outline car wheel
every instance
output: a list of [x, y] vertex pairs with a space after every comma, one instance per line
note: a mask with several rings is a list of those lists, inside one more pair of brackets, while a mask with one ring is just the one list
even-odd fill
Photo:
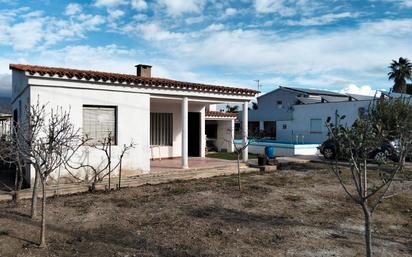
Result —
[[386, 162], [388, 157], [387, 158], [387, 153], [383, 151], [380, 151], [376, 153], [374, 157], [374, 160], [379, 163], [384, 163]]
[[335, 155], [334, 149], [327, 147], [323, 149], [323, 154], [326, 159], [332, 159], [336, 156]]

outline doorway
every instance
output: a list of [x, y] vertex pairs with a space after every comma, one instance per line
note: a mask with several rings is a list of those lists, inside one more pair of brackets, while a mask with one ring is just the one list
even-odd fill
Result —
[[200, 120], [200, 113], [198, 112], [189, 112], [188, 115], [188, 156], [191, 157], [200, 157]]

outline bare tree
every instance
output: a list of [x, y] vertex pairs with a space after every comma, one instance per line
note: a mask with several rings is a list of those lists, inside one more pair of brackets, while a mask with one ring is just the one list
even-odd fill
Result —
[[35, 180], [33, 192], [32, 207], [32, 213], [35, 217], [35, 210], [37, 195], [37, 181], [41, 184], [42, 194], [40, 247], [46, 247], [46, 183], [49, 175], [61, 166], [68, 162], [77, 151], [86, 141], [79, 134], [79, 130], [70, 122], [70, 112], [66, 111], [61, 108], [47, 108], [46, 105], [41, 105], [38, 100], [36, 105], [27, 107], [24, 118], [25, 122], [20, 122], [13, 127], [14, 133], [14, 141], [15, 149], [27, 165], [33, 167], [35, 171]]
[[[335, 160], [331, 161], [332, 170], [346, 193], [362, 210], [364, 215], [366, 256], [369, 257], [373, 256], [372, 247], [372, 234], [371, 230], [372, 220], [372, 216], [377, 207], [388, 197], [397, 193], [397, 189], [394, 185], [395, 177], [404, 170], [406, 154], [412, 149], [412, 109], [409, 99], [402, 98], [398, 99], [386, 99], [382, 98], [373, 102], [367, 113], [363, 115], [356, 121], [352, 127], [347, 127], [339, 125], [339, 123], [346, 117], [338, 115], [338, 124], [334, 124], [330, 123], [329, 117], [327, 123], [331, 136], [335, 143], [335, 151], [336, 155]], [[377, 170], [370, 170], [370, 158], [374, 152], [384, 144], [390, 142], [396, 145], [396, 152], [397, 158], [396, 162], [391, 162], [384, 158], [377, 164]], [[350, 175], [348, 179], [343, 175], [345, 171], [341, 166], [337, 159], [345, 159], [349, 160], [350, 168]], [[372, 175], [378, 175], [379, 179], [371, 179]], [[387, 156], [391, 153], [384, 152]]]
[[[235, 151], [237, 158], [237, 163], [238, 179], [238, 183], [239, 191], [242, 191], [241, 180], [240, 164], [240, 160], [245, 151], [251, 143], [253, 143], [255, 140], [263, 137], [263, 131], [258, 131], [252, 136], [248, 137], [248, 140], [245, 142], [240, 143], [242, 144], [236, 144], [235, 139], [232, 139], [231, 143], [233, 143]], [[230, 133], [231, 131], [229, 130], [228, 132]]]
[[15, 140], [14, 142], [12, 133], [7, 135], [3, 135], [0, 141], [0, 160], [2, 164], [7, 166], [10, 168], [15, 170], [15, 180], [14, 189], [4, 184], [9, 190], [13, 191], [13, 200], [16, 205], [19, 200], [19, 193], [22, 188], [24, 178], [23, 175], [23, 171], [25, 168], [23, 161], [19, 152], [16, 147]]
[[[108, 179], [108, 185], [109, 191], [111, 188], [111, 178], [112, 172], [119, 168], [119, 182], [118, 187], [120, 190], [121, 182], [121, 167], [123, 158], [126, 153], [131, 149], [135, 147], [135, 145], [132, 141], [129, 145], [124, 145], [121, 150], [117, 161], [113, 166], [112, 145], [112, 139], [111, 132], [108, 132], [108, 135], [102, 140], [87, 145], [88, 150], [96, 150], [102, 153], [104, 157], [104, 161], [103, 161], [98, 165], [93, 165], [87, 164], [83, 161], [78, 164], [73, 164], [69, 162], [66, 163], [66, 170], [73, 169], [75, 170], [84, 169], [88, 170], [92, 172], [92, 177], [87, 181], [89, 184], [89, 190], [93, 193], [96, 189], [96, 185], [107, 177]], [[81, 180], [80, 177], [76, 179]]]

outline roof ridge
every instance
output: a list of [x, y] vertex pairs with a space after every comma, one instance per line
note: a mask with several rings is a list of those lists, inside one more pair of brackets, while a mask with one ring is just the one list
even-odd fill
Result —
[[202, 90], [208, 89], [213, 90], [236, 93], [252, 95], [256, 95], [260, 92], [252, 89], [235, 87], [216, 85], [192, 82], [183, 81], [154, 77], [142, 77], [130, 74], [114, 73], [110, 72], [87, 70], [75, 69], [71, 68], [53, 67], [22, 64], [10, 64], [8, 68], [28, 72], [33, 75], [37, 73], [41, 76], [47, 74], [53, 76], [57, 74], [60, 77], [66, 76], [70, 78], [76, 77], [77, 79], [96, 80], [94, 81], [102, 80], [105, 82], [109, 80], [113, 82], [117, 81], [120, 82], [136, 82], [140, 83], [143, 82], [148, 83], [173, 84], [177, 86], [182, 86], [188, 88], [193, 87]]

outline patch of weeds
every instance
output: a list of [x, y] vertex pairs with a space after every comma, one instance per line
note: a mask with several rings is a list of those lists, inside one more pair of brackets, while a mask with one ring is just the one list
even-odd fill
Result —
[[330, 236], [331, 238], [336, 239], [347, 239], [348, 237], [344, 235], [335, 233], [331, 233]]
[[66, 200], [63, 205], [65, 207], [75, 208], [82, 209], [84, 211], [89, 209], [93, 204], [93, 202], [91, 201], [84, 201], [77, 199], [73, 200]]
[[209, 237], [221, 236], [223, 233], [223, 231], [221, 229], [214, 227], [210, 228], [206, 231], [206, 236]]
[[299, 195], [287, 195], [283, 197], [285, 198], [284, 199], [288, 201], [295, 202], [299, 202], [303, 200], [303, 197]]
[[5, 236], [9, 235], [9, 232], [8, 231], [4, 231], [0, 230], [0, 236]]
[[292, 179], [286, 176], [272, 176], [270, 180], [266, 181], [265, 180], [265, 184], [273, 186], [282, 187], [284, 187], [292, 183]]
[[211, 214], [216, 212], [216, 208], [212, 206], [209, 207], [194, 209], [190, 211], [190, 215], [197, 218], [205, 218], [211, 216]]
[[404, 193], [400, 194], [394, 196], [384, 200], [382, 204], [378, 209], [388, 214], [394, 214], [399, 213], [403, 215], [412, 217], [412, 198], [407, 195]]
[[111, 199], [111, 200], [117, 207], [124, 208], [134, 208], [138, 207], [138, 201], [135, 199]]
[[249, 188], [248, 189], [255, 193], [260, 194], [267, 194], [273, 191], [272, 190], [272, 189], [266, 187], [255, 185], [251, 185], [247, 187]]
[[248, 200], [248, 201], [242, 203], [242, 206], [245, 208], [253, 208], [257, 206], [256, 202], [252, 200]]
[[276, 234], [271, 238], [271, 242], [277, 244], [282, 242], [283, 240], [284, 242], [285, 237], [281, 235]]
[[185, 187], [181, 186], [177, 186], [169, 189], [169, 193], [176, 195], [184, 194], [189, 192], [189, 189]]

